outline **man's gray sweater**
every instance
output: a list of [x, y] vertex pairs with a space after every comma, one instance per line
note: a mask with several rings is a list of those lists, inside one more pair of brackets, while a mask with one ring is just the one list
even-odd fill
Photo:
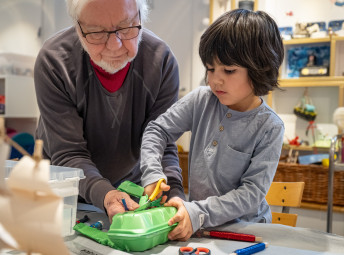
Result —
[[[142, 134], [148, 122], [155, 119], [168, 108], [178, 99], [179, 79], [177, 62], [173, 54], [167, 45], [151, 32], [147, 30], [143, 30], [142, 40], [139, 46], [138, 54], [131, 64], [125, 80], [121, 88], [113, 93], [108, 92], [100, 83], [90, 63], [90, 58], [81, 45], [74, 27], [60, 32], [46, 41], [39, 54], [36, 61], [34, 74], [37, 99], [41, 115], [35, 137], [44, 140], [44, 156], [51, 160], [51, 164], [56, 165], [74, 167], [83, 169], [86, 176], [80, 183], [80, 195], [87, 201], [102, 209], [105, 195], [116, 184], [124, 180], [129, 180], [139, 184], [141, 175], [140, 168], [140, 149]], [[173, 143], [167, 146], [163, 159], [164, 170], [169, 178], [169, 184], [173, 186], [170, 195], [184, 197], [176, 147]]]

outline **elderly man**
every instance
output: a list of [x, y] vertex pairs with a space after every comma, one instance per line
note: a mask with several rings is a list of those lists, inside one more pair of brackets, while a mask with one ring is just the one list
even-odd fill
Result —
[[[147, 5], [145, 0], [67, 0], [68, 10], [76, 25], [58, 33], [46, 41], [39, 53], [35, 66], [35, 83], [38, 103], [41, 115], [35, 137], [44, 140], [44, 156], [54, 165], [82, 168], [86, 176], [80, 183], [80, 196], [88, 202], [106, 211], [110, 219], [117, 213], [125, 211], [121, 198], [126, 198], [128, 209], [133, 210], [139, 206], [126, 194], [115, 189], [124, 180], [140, 183], [141, 174], [140, 167], [140, 148], [142, 134], [148, 122], [155, 119], [178, 99], [179, 79], [177, 61], [167, 45], [151, 32], [141, 27], [147, 15]], [[168, 144], [162, 160], [170, 189], [168, 197], [184, 197], [177, 152], [175, 144]], [[163, 190], [168, 190], [168, 186], [164, 185]]]

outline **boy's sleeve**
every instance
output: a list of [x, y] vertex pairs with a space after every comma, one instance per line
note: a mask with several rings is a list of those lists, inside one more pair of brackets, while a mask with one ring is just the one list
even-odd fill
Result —
[[[159, 50], [155, 50], [152, 54], [157, 57], [148, 56], [147, 61], [149, 58], [149, 65], [153, 65], [155, 68], [148, 70], [148, 74], [144, 73], [148, 77], [152, 76], [151, 80], [147, 80], [148, 84], [156, 84], [151, 86], [146, 87], [152, 91], [148, 92], [153, 96], [158, 91], [157, 95], [152, 106], [147, 111], [146, 121], [143, 126], [143, 130], [147, 127], [148, 123], [154, 120], [168, 109], [178, 100], [179, 86], [179, 78], [178, 63], [171, 50], [165, 44], [160, 43], [158, 47]], [[185, 199], [184, 191], [182, 183], [182, 177], [178, 157], [177, 147], [174, 141], [166, 144], [161, 160], [161, 163], [163, 167], [163, 173], [164, 177], [170, 186], [170, 191], [168, 192], [168, 196], [172, 195]], [[161, 76], [155, 74], [157, 73], [161, 74]], [[159, 87], [155, 85], [159, 83]], [[146, 54], [150, 51], [145, 51]]]
[[[165, 178], [165, 179], [169, 185], [177, 180], [168, 177], [169, 167], [164, 165], [162, 160], [166, 147], [169, 143], [173, 143], [185, 132], [190, 130], [192, 126], [192, 121], [193, 103], [192, 96], [189, 95], [184, 97], [177, 102], [169, 109], [155, 120], [149, 123], [144, 132], [141, 149], [141, 165], [142, 177], [141, 182], [144, 187], [159, 180], [161, 178]], [[170, 195], [171, 198], [172, 193]]]

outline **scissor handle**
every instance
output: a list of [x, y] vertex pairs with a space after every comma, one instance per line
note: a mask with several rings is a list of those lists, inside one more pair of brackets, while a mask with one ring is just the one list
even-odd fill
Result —
[[[181, 247], [179, 250], [179, 255], [192, 255], [196, 254], [196, 255], [200, 254], [207, 255], [211, 255], [211, 253], [210, 249], [202, 247], [193, 248], [191, 247]], [[201, 252], [203, 253], [200, 253]]]
[[179, 255], [186, 255], [199, 254], [195, 252], [198, 252], [196, 251], [198, 250], [191, 247], [182, 247], [180, 248], [179, 249]]
[[211, 253], [210, 249], [202, 247], [197, 247], [196, 250], [197, 248], [197, 253], [195, 254], [210, 255], [211, 255]]
[[161, 190], [160, 186], [162, 182], [166, 183], [165, 179], [161, 178], [157, 183], [155, 188], [153, 192], [149, 198], [150, 201], [153, 201], [156, 197], [162, 190]]

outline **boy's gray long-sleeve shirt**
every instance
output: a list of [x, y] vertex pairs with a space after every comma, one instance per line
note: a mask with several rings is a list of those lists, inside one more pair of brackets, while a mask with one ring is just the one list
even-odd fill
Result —
[[237, 220], [256, 222], [271, 222], [271, 211], [265, 199], [266, 194], [271, 184], [279, 161], [284, 133], [284, 125], [282, 121], [264, 101], [258, 108], [245, 112], [234, 111], [223, 105], [219, 101], [209, 88], [203, 86], [193, 91], [181, 99], [168, 110], [154, 121], [150, 122], [145, 131], [143, 138], [141, 152], [141, 170], [143, 171], [142, 182], [145, 185], [164, 177], [161, 166], [161, 156], [167, 143], [177, 140], [185, 131], [192, 131], [189, 156], [189, 202], [183, 202], [191, 218], [194, 233], [201, 227], [214, 227], [230, 221]]
[[[108, 92], [100, 83], [91, 65], [89, 56], [81, 45], [74, 27], [60, 32], [45, 42], [36, 60], [34, 77], [38, 104], [41, 115], [35, 137], [44, 140], [44, 156], [51, 160], [51, 164], [56, 165], [81, 168], [85, 171], [86, 179], [80, 181], [80, 195], [87, 201], [103, 209], [103, 201], [107, 192], [114, 189], [113, 185], [123, 180], [129, 180], [139, 184], [141, 175], [140, 166], [140, 151], [142, 134], [148, 122], [154, 119], [164, 112], [178, 99], [179, 81], [178, 66], [175, 58], [168, 46], [151, 32], [144, 29], [137, 56], [132, 62], [122, 87], [117, 91], [113, 93]], [[171, 143], [167, 146], [163, 159], [164, 170], [173, 184], [172, 194], [177, 196], [184, 197], [176, 145]]]

